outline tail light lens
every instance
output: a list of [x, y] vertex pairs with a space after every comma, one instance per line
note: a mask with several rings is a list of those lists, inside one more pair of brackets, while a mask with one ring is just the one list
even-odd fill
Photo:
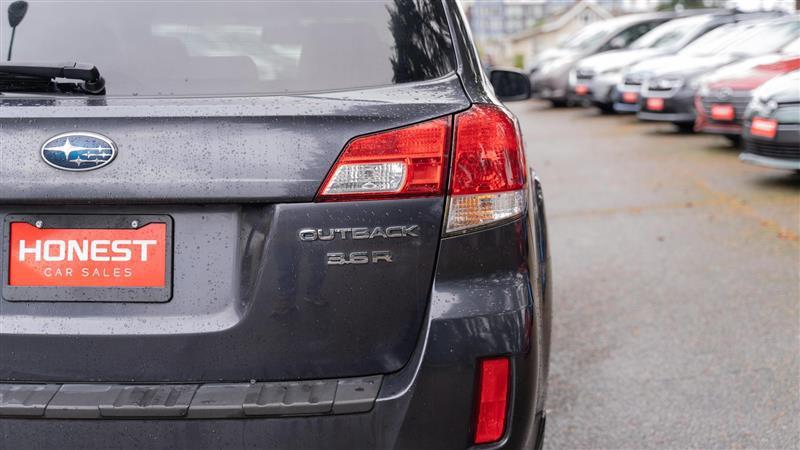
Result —
[[524, 150], [519, 129], [514, 119], [504, 110], [493, 105], [477, 105], [469, 110], [455, 116], [455, 145], [446, 232], [452, 233], [486, 225], [518, 216], [523, 212], [526, 203], [524, 190], [526, 182]]
[[[453, 163], [449, 194], [449, 205], [446, 223], [446, 233], [462, 232], [519, 216], [524, 212], [526, 201], [526, 180], [524, 152], [519, 127], [511, 115], [502, 108], [493, 105], [481, 104], [455, 115]], [[337, 201], [434, 196], [443, 195], [453, 118], [449, 116], [401, 128], [359, 137], [349, 142], [317, 193], [317, 201]]]
[[505, 431], [510, 377], [510, 363], [507, 357], [482, 359], [479, 363], [477, 399], [475, 415], [476, 419], [474, 439], [474, 444], [482, 444], [495, 442], [501, 439]]
[[444, 117], [406, 127], [359, 137], [350, 141], [324, 182], [317, 196], [318, 201], [366, 200], [370, 199], [433, 196], [444, 194], [446, 160], [450, 145], [451, 117]]

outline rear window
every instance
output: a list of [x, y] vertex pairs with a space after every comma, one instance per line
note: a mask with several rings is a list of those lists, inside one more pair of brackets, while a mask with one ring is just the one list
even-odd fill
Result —
[[[171, 96], [250, 95], [326, 91], [371, 87], [433, 79], [448, 74], [454, 68], [452, 42], [441, 0], [297, 1], [32, 1], [24, 19], [17, 27], [12, 62], [82, 62], [96, 65], [106, 80], [108, 96]], [[4, 56], [12, 33], [6, 18], [2, 16], [0, 35]]]

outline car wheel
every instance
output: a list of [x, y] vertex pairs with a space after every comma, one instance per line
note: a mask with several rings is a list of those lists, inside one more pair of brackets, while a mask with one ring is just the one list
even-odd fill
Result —
[[567, 106], [569, 102], [565, 99], [551, 99], [550, 102], [552, 107], [557, 108], [563, 108]]
[[689, 134], [694, 132], [694, 123], [690, 122], [686, 123], [676, 123], [674, 124], [677, 128], [680, 133], [682, 133]]

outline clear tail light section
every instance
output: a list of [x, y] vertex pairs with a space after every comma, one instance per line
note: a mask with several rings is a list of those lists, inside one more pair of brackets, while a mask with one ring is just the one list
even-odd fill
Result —
[[525, 209], [526, 199], [525, 191], [526, 181], [524, 150], [519, 128], [511, 115], [503, 109], [493, 105], [476, 105], [470, 109], [457, 115], [455, 119], [455, 144], [449, 196], [449, 206], [446, 224], [446, 233], [460, 232], [520, 216]]
[[485, 444], [499, 441], [504, 435], [506, 424], [510, 378], [510, 360], [506, 357], [484, 359], [479, 361], [477, 396], [475, 407], [475, 430], [473, 440], [474, 444]]
[[358, 137], [349, 142], [325, 180], [317, 196], [317, 201], [338, 201], [412, 197], [436, 196], [444, 194], [447, 159], [450, 147], [451, 123], [452, 119], [448, 116], [401, 128]]

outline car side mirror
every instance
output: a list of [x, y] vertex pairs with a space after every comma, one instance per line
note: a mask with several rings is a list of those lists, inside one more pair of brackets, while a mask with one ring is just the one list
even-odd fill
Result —
[[521, 71], [508, 69], [490, 69], [489, 74], [490, 81], [498, 98], [503, 101], [517, 101], [529, 99], [532, 93], [530, 81], [528, 75]]

